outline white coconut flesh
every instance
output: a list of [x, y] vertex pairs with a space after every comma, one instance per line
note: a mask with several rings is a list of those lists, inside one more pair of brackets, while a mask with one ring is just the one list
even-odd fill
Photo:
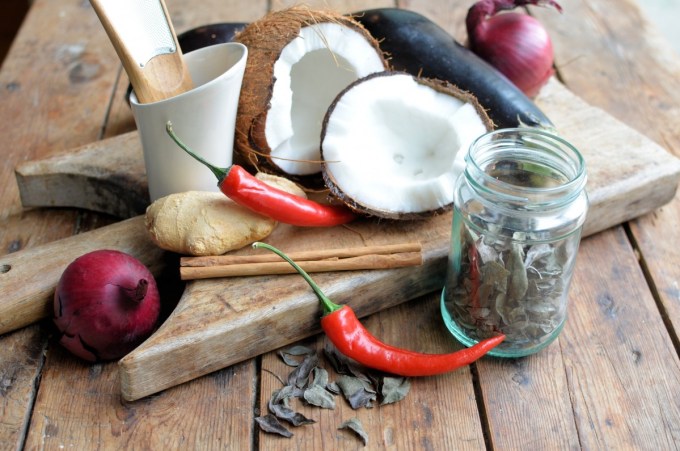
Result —
[[452, 205], [454, 184], [465, 165], [464, 157], [471, 142], [487, 131], [485, 123], [474, 106], [455, 97], [419, 83], [410, 75], [392, 74], [371, 77], [356, 84], [339, 97], [329, 114], [322, 142], [323, 159], [328, 161], [324, 169], [342, 194], [370, 212], [388, 217], [397, 217], [406, 214], [434, 211]]
[[[298, 36], [286, 45], [274, 65], [274, 82], [270, 107], [265, 124], [265, 134], [275, 164], [288, 174], [299, 175], [308, 175], [320, 172], [320, 154], [319, 147], [322, 122], [328, 108], [337, 94], [354, 81], [371, 73], [384, 70], [384, 63], [378, 51], [358, 32], [346, 26], [328, 22], [303, 27]], [[308, 160], [302, 162], [293, 160]]]

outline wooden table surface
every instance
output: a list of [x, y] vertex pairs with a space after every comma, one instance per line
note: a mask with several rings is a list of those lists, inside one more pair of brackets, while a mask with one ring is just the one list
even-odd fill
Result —
[[[537, 355], [515, 360], [485, 358], [470, 367], [443, 376], [414, 379], [408, 396], [399, 403], [354, 411], [343, 401], [333, 411], [295, 405], [317, 423], [293, 429], [292, 439], [259, 432], [253, 417], [266, 412], [269, 396], [290, 369], [272, 352], [132, 403], [121, 400], [116, 363], [88, 365], [71, 357], [55, 343], [46, 324], [36, 324], [0, 337], [0, 449], [361, 449], [363, 444], [347, 431], [336, 430], [342, 421], [356, 416], [369, 434], [369, 449], [679, 449], [680, 441], [680, 199], [676, 199], [655, 213], [584, 239], [570, 293], [569, 320], [558, 340]], [[110, 223], [115, 219], [72, 209], [22, 209], [13, 170], [19, 162], [43, 157], [135, 129], [123, 94], [128, 81], [109, 41], [87, 0], [35, 0], [0, 72], [0, 133], [3, 157], [0, 166], [0, 254], [22, 250]], [[680, 156], [680, 58], [644, 19], [635, 0], [561, 0], [565, 13], [533, 9], [553, 37], [559, 79], [573, 92]], [[438, 314], [438, 292], [368, 317], [364, 323], [385, 341], [423, 351], [442, 352], [452, 347]], [[258, 0], [166, 0], [177, 32], [207, 23], [254, 21], [273, 7], [282, 8], [293, 2]], [[402, 0], [397, 6], [418, 11], [440, 24], [461, 41], [465, 41], [464, 16], [472, 1]], [[396, 6], [391, 0], [307, 1], [347, 12], [373, 7]], [[303, 343], [321, 349], [324, 340], [320, 335]]]

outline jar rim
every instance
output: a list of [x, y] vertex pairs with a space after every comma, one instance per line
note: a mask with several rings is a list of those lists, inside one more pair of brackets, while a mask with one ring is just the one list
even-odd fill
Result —
[[[585, 187], [587, 180], [587, 173], [585, 160], [576, 147], [563, 138], [553, 133], [541, 129], [521, 127], [493, 130], [477, 137], [471, 144], [465, 157], [466, 165], [465, 172], [468, 177], [481, 179], [482, 183], [476, 182], [477, 188], [500, 196], [508, 200], [524, 203], [532, 203], [532, 199], [544, 196], [552, 199], [551, 203], [555, 203], [555, 198], [562, 197], [563, 201], [568, 201], [579, 194]], [[572, 173], [567, 173], [563, 167], [567, 164], [562, 164], [560, 168], [552, 167], [568, 180], [549, 187], [539, 187], [523, 186], [503, 181], [489, 174], [484, 170], [483, 163], [476, 158], [479, 152], [493, 148], [505, 143], [509, 143], [514, 142], [528, 143], [543, 151], [559, 151], [559, 156], [553, 155], [554, 160], [561, 158], [573, 169]], [[485, 185], [491, 188], [483, 188]]]

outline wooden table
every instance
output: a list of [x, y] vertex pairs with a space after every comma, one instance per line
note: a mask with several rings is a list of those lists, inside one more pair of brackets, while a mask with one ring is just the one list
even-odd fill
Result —
[[[295, 406], [318, 423], [294, 429], [291, 440], [259, 431], [253, 417], [265, 412], [269, 396], [290, 369], [272, 352], [135, 402], [122, 402], [116, 363], [88, 365], [74, 359], [53, 341], [46, 324], [37, 324], [0, 337], [0, 448], [5, 449], [224, 449], [362, 449], [361, 441], [336, 427], [347, 418], [358, 417], [369, 434], [369, 449], [676, 449], [680, 447], [680, 246], [680, 198], [654, 213], [587, 238], [583, 241], [572, 286], [568, 323], [558, 340], [539, 354], [518, 360], [484, 359], [471, 367], [443, 376], [413, 379], [410, 394], [400, 403], [354, 411], [343, 401], [333, 410]], [[128, 81], [100, 24], [87, 1], [35, 0], [0, 73], [0, 135], [4, 154], [0, 166], [0, 254], [15, 252], [110, 223], [115, 219], [72, 209], [22, 209], [13, 172], [15, 165], [135, 129], [123, 93]], [[645, 20], [634, 0], [563, 0], [564, 14], [532, 9], [553, 35], [559, 79], [571, 90], [680, 156], [680, 58]], [[364, 323], [387, 342], [424, 351], [443, 352], [453, 346], [438, 317], [438, 292], [368, 317]], [[206, 23], [252, 21], [265, 14], [271, 2], [260, 0], [166, 0], [178, 32]], [[464, 13], [473, 1], [402, 0], [397, 4], [428, 16], [464, 42]], [[395, 6], [392, 0], [309, 1], [348, 12], [373, 7]], [[313, 337], [304, 344], [321, 349], [324, 337]], [[278, 9], [292, 2], [273, 2]]]

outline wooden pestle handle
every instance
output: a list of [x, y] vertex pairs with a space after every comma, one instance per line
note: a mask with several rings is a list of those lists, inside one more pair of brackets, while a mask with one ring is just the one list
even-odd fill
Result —
[[[142, 65], [134, 58], [132, 51], [133, 46], [139, 45], [138, 39], [131, 39], [124, 34], [120, 23], [117, 23], [111, 15], [111, 8], [128, 8], [119, 0], [90, 0], [125, 69], [138, 101], [142, 103], [151, 103], [169, 98], [190, 90], [193, 86], [190, 73], [184, 61], [180, 47], [164, 0], [157, 0], [160, 4], [168, 28], [174, 42], [175, 52], [165, 53], [154, 55]], [[137, 7], [134, 3], [129, 14], [134, 14]], [[158, 24], [163, 25], [162, 18], [158, 17]]]

